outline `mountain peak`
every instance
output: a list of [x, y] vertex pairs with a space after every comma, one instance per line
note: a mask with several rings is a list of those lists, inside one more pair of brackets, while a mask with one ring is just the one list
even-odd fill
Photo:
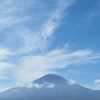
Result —
[[47, 74], [42, 77], [34, 81], [34, 83], [39, 84], [51, 83], [58, 84], [66, 84], [66, 82], [67, 80], [58, 75], [54, 74]]

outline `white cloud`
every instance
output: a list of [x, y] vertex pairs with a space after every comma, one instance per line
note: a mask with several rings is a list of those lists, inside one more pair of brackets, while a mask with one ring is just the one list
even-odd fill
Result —
[[[14, 54], [8, 49], [6, 48], [0, 48], [0, 74], [4, 72], [6, 68], [7, 69], [12, 68], [16, 66], [10, 62], [6, 62], [5, 60], [10, 59], [10, 56]], [[7, 79], [9, 77], [0, 76], [0, 79]]]
[[83, 86], [93, 90], [100, 90], [100, 79], [97, 79], [95, 80], [93, 85], [86, 85], [88, 84], [85, 85], [81, 85]]
[[56, 86], [52, 83], [48, 83], [44, 82], [46, 83], [39, 85], [39, 84], [28, 82], [30, 83], [24, 84], [17, 82], [17, 85], [21, 87], [27, 87], [29, 89], [34, 87], [38, 89], [40, 89], [44, 87], [50, 88], [54, 88]]
[[9, 79], [9, 77], [7, 77], [0, 75], [0, 79]]
[[87, 85], [81, 85], [84, 87], [94, 90], [100, 90], [100, 85], [89, 85], [85, 84]]
[[0, 87], [0, 93], [9, 89], [10, 88], [4, 87]]
[[55, 86], [55, 84], [53, 83], [46, 83], [47, 87], [50, 88], [54, 88]]
[[[96, 1], [98, 2], [93, 8], [89, 10], [83, 18], [83, 22], [79, 25], [82, 25], [86, 23], [87, 24], [90, 26], [93, 22], [98, 20], [97, 16], [99, 16], [100, 14], [100, 1]], [[94, 19], [95, 19], [95, 20], [94, 21]]]
[[21, 5], [20, 9], [22, 7], [24, 6], [20, 4], [18, 5], [17, 6], [18, 2], [16, 2], [13, 0], [7, 0], [9, 1], [5, 1], [1, 3], [0, 4], [0, 9], [1, 7], [0, 14], [0, 30], [7, 28], [8, 28], [15, 25], [16, 24], [18, 24], [26, 20], [26, 17], [21, 17], [17, 18], [17, 16], [16, 12], [18, 12], [19, 8], [17, 7]]
[[18, 92], [20, 91], [16, 89], [12, 89], [14, 90], [13, 91]]
[[95, 80], [95, 84], [100, 84], [100, 79], [96, 79], [98, 80]]
[[62, 48], [64, 49], [59, 48], [47, 53], [48, 54], [43, 54], [31, 56], [26, 56], [18, 60], [21, 62], [18, 66], [19, 66], [18, 69], [16, 69], [15, 77], [20, 80], [25, 81], [25, 80], [28, 81], [32, 81], [34, 79], [38, 78], [43, 75], [47, 73], [51, 73], [51, 71], [50, 70], [55, 68], [57, 69], [61, 68], [65, 68], [69, 66], [75, 64], [80, 65], [91, 64], [89, 63], [94, 64], [100, 57], [100, 56], [96, 54], [95, 56], [94, 53], [94, 52], [89, 49], [83, 50], [79, 50], [72, 52], [67, 52], [66, 49]]
[[[53, 34], [55, 30], [59, 25], [59, 23], [62, 17], [63, 17], [63, 13], [62, 13], [64, 9], [68, 8], [72, 4], [73, 0], [60, 0], [58, 3], [57, 1], [53, 10], [46, 7], [49, 6], [42, 3], [44, 2], [39, 1], [38, 3], [36, 0], [32, 1], [31, 0], [21, 1], [19, 2], [14, 0], [10, 0], [6, 1], [1, 2], [0, 6], [2, 9], [0, 12], [2, 16], [0, 16], [0, 24], [2, 24], [0, 29], [2, 30], [3, 29], [9, 28], [9, 30], [6, 34], [9, 34], [10, 39], [7, 39], [4, 41], [11, 42], [11, 43], [16, 40], [17, 35], [22, 41], [22, 46], [21, 44], [20, 48], [17, 48], [15, 52], [17, 55], [21, 55], [25, 53], [33, 52], [39, 50], [43, 52], [45, 51], [48, 46], [50, 42], [48, 38], [50, 38], [52, 34]], [[35, 13], [34, 9], [35, 9], [37, 8], [37, 13]], [[36, 4], [42, 6], [39, 6], [37, 7]], [[12, 37], [15, 38], [15, 39], [10, 38]], [[48, 13], [46, 10], [48, 9]], [[28, 28], [31, 27], [33, 28]], [[6, 33], [2, 33], [4, 34]], [[41, 10], [42, 9], [44, 10]], [[19, 42], [17, 41], [20, 44]]]
[[0, 60], [1, 60], [8, 56], [12, 54], [10, 51], [10, 50], [4, 48], [0, 48]]
[[39, 85], [39, 84], [29, 82], [25, 84], [25, 83], [20, 82], [16, 82], [16, 85], [19, 87], [27, 87], [29, 89], [34, 87], [40, 89], [44, 86], [43, 84]]
[[34, 87], [40, 89], [41, 89], [43, 85], [35, 84], [33, 83], [29, 83], [24, 86], [25, 87], [29, 88], [29, 89]]
[[72, 69], [70, 70], [65, 70], [66, 72], [67, 77], [68, 76], [75, 75], [79, 74], [88, 73], [85, 69], [85, 71], [82, 69]]
[[40, 89], [41, 89], [43, 85], [35, 84], [33, 84], [33, 87]]
[[8, 63], [4, 62], [0, 62], [0, 73], [1, 73], [6, 69], [15, 67], [15, 65]]
[[[60, 0], [60, 2], [58, 6], [56, 7], [58, 8], [54, 8], [53, 12], [52, 10], [50, 10], [51, 14], [50, 12], [48, 17], [48, 13], [47, 11], [44, 15], [40, 16], [43, 17], [47, 16], [46, 17], [45, 19], [47, 20], [39, 20], [40, 22], [38, 26], [40, 27], [39, 30], [37, 26], [36, 29], [38, 31], [33, 32], [35, 31], [31, 29], [30, 30], [27, 28], [23, 28], [22, 26], [23, 31], [20, 36], [22, 36], [22, 37], [24, 41], [24, 45], [23, 47], [19, 49], [17, 54], [20, 53], [20, 54], [23, 53], [27, 53], [31, 51], [40, 51], [44, 52], [48, 47], [49, 43], [50, 45], [51, 40], [52, 39], [50, 39], [52, 35], [55, 31], [55, 29], [59, 26], [60, 22], [61, 18], [62, 20], [63, 14], [64, 13], [62, 13], [64, 9], [68, 8], [72, 3], [73, 0], [70, 1]], [[32, 19], [32, 21], [34, 25], [34, 21]], [[41, 13], [40, 11], [38, 14]], [[43, 11], [42, 13], [44, 13]]]
[[70, 85], [75, 84], [76, 84], [76, 81], [74, 80], [70, 80], [66, 82]]

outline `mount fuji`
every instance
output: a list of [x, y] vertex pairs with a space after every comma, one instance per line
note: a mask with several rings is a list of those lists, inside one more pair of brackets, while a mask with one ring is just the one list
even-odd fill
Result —
[[65, 79], [58, 75], [52, 74], [48, 74], [30, 83], [23, 85], [25, 86], [19, 87], [15, 87], [1, 93], [0, 94], [0, 100], [100, 100], [100, 91], [98, 90], [92, 90], [81, 86], [75, 83], [69, 81]]

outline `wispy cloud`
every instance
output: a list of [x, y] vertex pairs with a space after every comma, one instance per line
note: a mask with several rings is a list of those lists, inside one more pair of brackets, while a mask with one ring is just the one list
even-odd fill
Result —
[[0, 48], [0, 60], [7, 58], [10, 54], [11, 56], [11, 53], [9, 49], [4, 48]]
[[15, 67], [16, 66], [12, 64], [7, 62], [0, 62], [0, 74], [2, 74], [6, 71], [5, 70], [9, 69], [10, 71], [10, 69]]
[[83, 86], [90, 89], [95, 90], [100, 90], [100, 85], [91, 85], [85, 84], [87, 85], [81, 85]]
[[93, 23], [99, 19], [97, 18], [100, 14], [100, 1], [96, 1], [98, 2], [94, 5], [96, 6], [91, 7], [93, 8], [91, 9], [83, 16], [82, 21], [79, 26], [84, 25], [82, 24], [87, 24], [89, 26]]
[[[39, 25], [39, 30], [37, 27], [38, 31], [31, 30], [24, 28], [24, 34], [22, 34], [22, 36], [25, 42], [24, 47], [19, 50], [22, 54], [24, 50], [25, 52], [26, 50], [25, 54], [26, 53], [30, 51], [35, 51], [39, 50], [43, 52], [45, 51], [50, 43], [50, 40], [52, 39], [50, 39], [52, 35], [55, 31], [55, 30], [59, 25], [61, 18], [62, 20], [63, 14], [63, 10], [71, 5], [73, 0], [65, 2], [67, 1], [63, 0], [60, 0], [60, 1], [54, 10], [53, 12], [51, 9], [51, 13], [48, 14], [48, 12], [44, 13], [44, 15], [40, 17], [44, 17], [47, 16], [46, 19], [47, 20], [42, 20], [40, 19], [41, 24], [40, 22]], [[40, 11], [38, 14], [40, 15], [39, 13], [41, 13]], [[34, 24], [34, 21], [33, 22]]]
[[[49, 70], [51, 70], [57, 68], [55, 69], [65, 68], [71, 65], [79, 65], [92, 64], [97, 63], [98, 59], [100, 59], [100, 55], [96, 54], [90, 49], [83, 50], [79, 50], [72, 52], [70, 51], [69, 53], [66, 49], [62, 48], [63, 49], [59, 48], [60, 49], [56, 49], [52, 51], [42, 55], [41, 53], [41, 55], [27, 56], [20, 59], [20, 63], [21, 62], [18, 66], [20, 67], [17, 69], [16, 70], [16, 75], [18, 79], [25, 81], [30, 81], [37, 78], [43, 74], [50, 73], [54, 73]], [[37, 75], [35, 74], [38, 73], [38, 76], [37, 77], [33, 75]]]
[[96, 79], [94, 83], [96, 84], [100, 84], [100, 79], [97, 79], [97, 81]]
[[[29, 51], [34, 51], [38, 50], [42, 51], [46, 49], [49, 44], [50, 41], [49, 40], [51, 36], [54, 32], [55, 30], [59, 25], [59, 23], [63, 16], [63, 10], [71, 5], [73, 0], [69, 0], [65, 1], [66, 0], [60, 0], [60, 1], [55, 3], [55, 8], [53, 5], [53, 9], [51, 9], [48, 7], [48, 3], [47, 6], [45, 1], [45, 3], [42, 3], [42, 1], [38, 2], [36, 0], [32, 1], [31, 0], [21, 1], [8, 0], [1, 3], [0, 6], [2, 10], [0, 10], [1, 15], [0, 18], [0, 22], [1, 26], [0, 28], [1, 32], [4, 28], [5, 29], [9, 31], [4, 31], [2, 35], [5, 34], [9, 34], [9, 35], [5, 40], [5, 44], [7, 45], [9, 40], [9, 44], [10, 48], [14, 48], [15, 47], [14, 44], [16, 45], [18, 42], [20, 46], [17, 46], [20, 48], [16, 48], [17, 50], [17, 54], [20, 53], [20, 54], [25, 52], [26, 53], [31, 52]], [[40, 7], [36, 6], [38, 5], [42, 5]], [[18, 38], [22, 40], [20, 42], [18, 39]], [[13, 40], [13, 45], [11, 45], [12, 43]], [[18, 40], [17, 42], [16, 44], [16, 40]], [[48, 13], [47, 11], [48, 9]]]
[[69, 76], [74, 75], [87, 73], [86, 69], [85, 71], [82, 69], [70, 69], [72, 70], [67, 70], [65, 71], [67, 76]]
[[[12, 55], [12, 54], [9, 49], [4, 48], [0, 48], [0, 74], [3, 73], [4, 70], [7, 69], [14, 67], [14, 65], [12, 63], [8, 62], [6, 62], [6, 59], [9, 59], [10, 55]], [[6, 77], [0, 76], [1, 79], [2, 77], [2, 79]]]
[[5, 91], [9, 89], [10, 88], [2, 87], [0, 85], [0, 93], [3, 91]]
[[9, 77], [7, 77], [0, 75], [0, 79], [9, 79]]
[[87, 84], [82, 86], [95, 90], [100, 90], [100, 79], [96, 79], [96, 81], [95, 79], [93, 85], [87, 85]]
[[23, 9], [26, 5], [24, 4], [26, 3], [22, 4], [17, 1], [17, 2], [13, 0], [11, 0], [5, 1], [5, 0], [2, 2], [0, 4], [0, 30], [4, 30], [3, 29], [11, 27], [16, 25], [17, 23], [17, 25], [20, 24], [27, 19], [27, 16], [23, 16], [23, 14], [21, 17], [21, 12], [19, 13], [20, 15], [18, 15], [19, 10], [21, 9], [22, 11], [22, 7]]
[[[0, 3], [0, 36], [2, 36], [4, 37], [3, 42], [1, 40], [0, 54], [1, 60], [0, 65], [1, 63], [1, 73], [5, 71], [7, 68], [8, 73], [11, 72], [9, 68], [13, 68], [11, 69], [16, 73], [15, 77], [17, 74], [19, 77], [18, 73], [27, 73], [33, 76], [33, 70], [32, 72], [30, 71], [35, 69], [34, 68], [43, 73], [45, 73], [47, 72], [45, 68], [42, 69], [44, 70], [39, 69], [39, 67], [42, 62], [41, 62], [38, 64], [37, 65], [35, 62], [33, 67], [32, 65], [35, 60], [35, 56], [36, 58], [36, 62], [38, 63], [38, 62], [40, 58], [43, 62], [46, 58], [47, 59], [49, 58], [47, 57], [42, 56], [43, 52], [45, 52], [49, 45], [51, 40], [50, 39], [52, 35], [60, 24], [60, 20], [62, 19], [63, 15], [63, 11], [67, 8], [72, 4], [73, 0], [62, 0], [53, 3], [56, 6], [49, 7], [48, 2], [43, 3], [42, 1], [38, 2], [36, 0], [32, 1], [31, 0], [27, 0], [23, 2], [23, 0], [19, 1], [9, 0], [7, 1], [5, 0]], [[30, 59], [32, 64], [28, 65], [30, 66], [29, 68], [25, 65], [26, 67], [22, 66], [26, 63], [23, 62], [27, 61], [26, 64], [27, 64], [31, 63], [29, 61]], [[47, 65], [47, 63], [45, 64], [41, 64], [43, 65]], [[41, 55], [36, 55], [39, 53]], [[49, 9], [52, 8], [53, 7], [53, 9]], [[5, 48], [6, 46], [7, 48], [7, 49]], [[31, 56], [28, 55], [32, 54], [31, 55]], [[6, 58], [9, 57], [9, 59]], [[28, 78], [27, 76], [26, 80]], [[47, 11], [48, 9], [48, 13]]]
[[[89, 49], [71, 51], [68, 46], [64, 46], [63, 48], [58, 48], [58, 47], [53, 50], [49, 51], [48, 50], [49, 45], [53, 42], [51, 42], [52, 37], [56, 30], [60, 25], [61, 20], [64, 16], [64, 10], [66, 9], [73, 4], [73, 0], [60, 0], [53, 3], [52, 6], [47, 3], [50, 1], [45, 1], [45, 4], [44, 2], [40, 0], [41, 1], [32, 0], [34, 1], [28, 0], [24, 1], [23, 3], [23, 0], [14, 1], [16, 0], [9, 0], [7, 1], [5, 0], [1, 2], [0, 7], [1, 8], [0, 13], [0, 27], [0, 36], [4, 36], [3, 43], [1, 40], [0, 58], [0, 67], [1, 69], [0, 73], [3, 73], [6, 69], [6, 73], [12, 74], [12, 81], [13, 79], [19, 82], [25, 83], [37, 78], [47, 73], [56, 73], [52, 71], [49, 70], [56, 68], [56, 69], [65, 68], [71, 65], [76, 64], [83, 64], [88, 64], [93, 63], [91, 64], [97, 63], [100, 58], [100, 54], [95, 53], [93, 50]], [[8, 57], [10, 58], [8, 60], [7, 56]]]

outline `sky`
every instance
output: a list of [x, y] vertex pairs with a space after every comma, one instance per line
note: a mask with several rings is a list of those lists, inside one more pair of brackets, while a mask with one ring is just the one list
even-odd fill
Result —
[[100, 90], [100, 43], [99, 45], [100, 39], [100, 0], [0, 0], [0, 92], [4, 91], [12, 87], [19, 86], [25, 84], [34, 80], [46, 74], [50, 74], [51, 73], [59, 75], [67, 79], [67, 80], [71, 80], [80, 85], [96, 90]]

